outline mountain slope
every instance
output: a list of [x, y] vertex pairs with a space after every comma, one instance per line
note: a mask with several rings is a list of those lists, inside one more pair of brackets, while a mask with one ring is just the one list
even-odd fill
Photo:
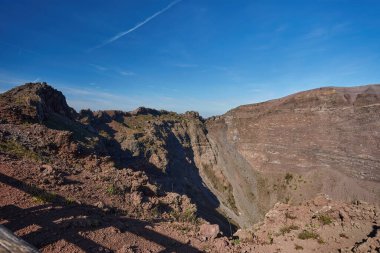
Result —
[[380, 185], [380, 84], [348, 88], [327, 87], [303, 92], [263, 103], [241, 106], [228, 112], [224, 115], [207, 120], [208, 138], [219, 150], [216, 168], [221, 170], [227, 177], [232, 186], [237, 206], [242, 214], [235, 217], [241, 226], [255, 222], [259, 219], [278, 201], [294, 203], [309, 199], [319, 192], [323, 192], [335, 198], [346, 200], [362, 199], [379, 203]]

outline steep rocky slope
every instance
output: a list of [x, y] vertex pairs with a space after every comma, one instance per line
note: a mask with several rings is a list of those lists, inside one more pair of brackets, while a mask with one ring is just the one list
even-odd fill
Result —
[[[88, 110], [80, 111], [80, 122], [106, 139], [107, 149], [111, 154], [113, 161], [118, 165], [124, 167], [130, 167], [147, 172], [152, 180], [159, 184], [166, 191], [172, 191], [188, 195], [198, 206], [201, 215], [214, 222], [219, 223], [225, 230], [230, 230], [230, 225], [223, 216], [219, 214], [221, 210], [220, 205], [224, 206], [209, 189], [205, 184], [204, 180], [213, 180], [221, 184], [220, 193], [222, 200], [226, 199], [226, 209], [235, 207], [231, 186], [221, 171], [217, 172], [207, 171], [216, 161], [216, 157], [208, 139], [204, 121], [198, 113], [192, 112], [181, 114], [144, 108], [139, 108], [132, 112], [106, 111], [92, 112]], [[209, 172], [210, 178], [204, 177]]]
[[303, 92], [263, 103], [241, 106], [228, 112], [224, 115], [207, 120], [208, 138], [218, 152], [216, 170], [220, 169], [226, 176], [232, 186], [237, 208], [242, 213], [234, 218], [242, 226], [256, 222], [278, 201], [295, 203], [312, 198], [316, 193], [323, 192], [335, 198], [349, 201], [359, 199], [379, 203], [380, 189], [380, 84], [350, 88], [322, 88]]

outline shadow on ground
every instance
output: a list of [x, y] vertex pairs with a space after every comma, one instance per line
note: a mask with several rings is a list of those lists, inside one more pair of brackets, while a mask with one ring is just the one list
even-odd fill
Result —
[[[145, 227], [151, 223], [135, 219], [128, 218], [122, 215], [122, 210], [113, 209], [111, 213], [90, 205], [82, 204], [72, 204], [70, 200], [58, 195], [54, 195], [54, 199], [50, 203], [23, 209], [14, 205], [9, 205], [0, 207], [0, 218], [7, 221], [2, 224], [14, 232], [34, 224], [40, 227], [38, 229], [23, 236], [21, 238], [39, 248], [42, 248], [63, 239], [68, 242], [77, 246], [86, 252], [112, 252], [112, 250], [80, 234], [87, 232], [109, 227], [113, 227], [123, 232], [129, 232], [166, 248], [159, 253], [170, 252], [198, 252], [200, 251], [190, 245], [185, 244], [147, 228]], [[0, 173], [0, 182], [22, 191], [32, 196], [47, 194], [49, 193], [41, 189], [29, 185], [16, 179]], [[82, 216], [85, 217], [74, 220], [69, 218]], [[80, 225], [73, 227], [73, 223]], [[86, 224], [82, 227], [80, 224]]]

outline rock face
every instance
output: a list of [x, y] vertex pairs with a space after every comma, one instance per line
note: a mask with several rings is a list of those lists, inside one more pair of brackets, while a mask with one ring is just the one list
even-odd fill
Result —
[[372, 202], [379, 202], [380, 190], [380, 84], [349, 88], [322, 88], [303, 92], [263, 103], [241, 106], [228, 112], [224, 115], [207, 120], [208, 137], [218, 155], [215, 170], [220, 169], [232, 186], [236, 205], [241, 215], [236, 215], [235, 219], [242, 226], [256, 222], [278, 201], [295, 203], [312, 198], [317, 192], [324, 192], [337, 199], [349, 200], [362, 199]]

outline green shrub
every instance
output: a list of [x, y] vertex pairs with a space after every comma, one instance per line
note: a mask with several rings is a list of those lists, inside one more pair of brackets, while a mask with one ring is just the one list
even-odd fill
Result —
[[110, 139], [112, 137], [104, 130], [100, 130], [99, 133], [99, 135], [107, 139]]
[[292, 179], [293, 179], [293, 175], [290, 173], [286, 173], [285, 178], [286, 184], [289, 184]]
[[48, 203], [57, 202], [57, 195], [54, 193], [50, 193], [44, 190], [40, 189], [33, 185], [27, 185], [26, 188], [27, 191], [30, 192], [30, 193], [33, 198], [33, 200], [39, 203]]
[[240, 239], [238, 238], [236, 238], [232, 240], [232, 244], [235, 245], [239, 245], [240, 243]]
[[227, 198], [226, 201], [228, 202], [224, 204], [227, 204], [237, 215], [238, 211], [233, 193], [232, 187], [228, 182], [228, 186], [224, 185], [220, 179], [216, 177], [215, 173], [213, 172], [212, 167], [208, 164], [202, 164], [203, 166], [203, 170], [207, 177], [210, 181], [213, 186], [216, 190], [225, 194]]
[[36, 161], [41, 161], [42, 159], [40, 155], [35, 152], [30, 150], [23, 146], [19, 143], [15, 141], [3, 141], [1, 142], [0, 143], [0, 152], [2, 152], [10, 154], [15, 156], [19, 158], [27, 158]]
[[290, 226], [285, 226], [280, 229], [280, 233], [283, 235], [292, 231], [293, 230], [298, 230], [299, 228], [298, 226], [294, 225], [288, 225]]
[[50, 203], [54, 202], [56, 198], [56, 194], [52, 193], [44, 192], [40, 192], [40, 193], [33, 196], [33, 198], [36, 202], [41, 203]]
[[161, 213], [158, 206], [156, 206], [151, 209], [151, 213], [152, 217], [157, 218], [159, 217]]
[[296, 216], [291, 215], [290, 213], [286, 212], [285, 214], [285, 218], [288, 219], [293, 219], [291, 220], [296, 219]]
[[182, 217], [182, 221], [191, 222], [191, 223], [195, 223], [197, 219], [196, 215], [195, 210], [194, 210], [190, 208], [186, 209], [183, 213]]
[[319, 216], [318, 219], [323, 225], [328, 225], [332, 223], [333, 221], [333, 220], [330, 216], [326, 214], [323, 214]]
[[302, 240], [311, 239], [318, 239], [319, 237], [320, 236], [316, 233], [312, 231], [304, 230], [302, 232], [298, 234], [298, 238]]
[[323, 239], [319, 237], [317, 240], [318, 243], [320, 244], [324, 244], [325, 243]]
[[111, 186], [110, 184], [106, 190], [107, 193], [111, 195], [119, 195], [123, 193], [123, 191], [118, 187], [114, 184], [111, 184]]
[[175, 221], [186, 222], [196, 223], [197, 221], [196, 210], [189, 208], [182, 212], [174, 210], [173, 209], [170, 213], [170, 215]]
[[272, 235], [273, 234], [268, 234], [268, 236], [269, 244], [273, 244], [274, 240], [274, 239]]
[[76, 204], [76, 201], [72, 198], [68, 197], [70, 198], [67, 198], [65, 199], [66, 203], [66, 205], [72, 205]]

